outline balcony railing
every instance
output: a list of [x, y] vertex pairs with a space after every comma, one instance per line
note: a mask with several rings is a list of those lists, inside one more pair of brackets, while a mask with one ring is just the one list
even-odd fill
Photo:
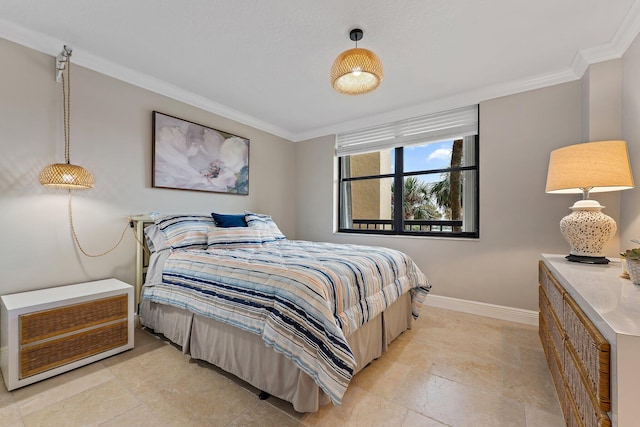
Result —
[[[450, 233], [454, 231], [454, 227], [463, 227], [463, 220], [403, 220], [403, 231], [408, 232], [435, 232]], [[365, 219], [353, 219], [351, 229], [360, 230], [382, 230], [393, 231], [393, 220]]]

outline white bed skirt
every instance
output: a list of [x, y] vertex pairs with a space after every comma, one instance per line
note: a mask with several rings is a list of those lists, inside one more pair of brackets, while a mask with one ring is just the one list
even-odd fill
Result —
[[[259, 336], [203, 316], [196, 315], [186, 310], [143, 300], [140, 304], [139, 312], [142, 325], [162, 334], [172, 342], [181, 346], [184, 353], [190, 354], [194, 358], [204, 360], [211, 363], [249, 383], [255, 387], [272, 395], [292, 403], [295, 410], [299, 412], [316, 412], [321, 405], [329, 403], [330, 399], [318, 386], [311, 377], [302, 371], [291, 361], [267, 346]], [[353, 352], [357, 363], [356, 372], [381, 355], [390, 343], [405, 330], [410, 328], [412, 320], [410, 295], [406, 293], [384, 312], [355, 331], [347, 340]]]

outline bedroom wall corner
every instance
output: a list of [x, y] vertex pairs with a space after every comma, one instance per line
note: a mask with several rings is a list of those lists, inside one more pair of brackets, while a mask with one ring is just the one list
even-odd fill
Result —
[[[71, 162], [86, 167], [95, 177], [94, 189], [73, 192], [73, 216], [79, 239], [87, 251], [94, 254], [104, 251], [116, 243], [130, 215], [153, 211], [168, 212], [240, 212], [250, 210], [271, 214], [286, 235], [295, 236], [296, 218], [294, 201], [291, 195], [295, 191], [293, 142], [92, 71], [74, 64], [71, 110]], [[103, 257], [89, 258], [82, 255], [73, 244], [67, 210], [67, 191], [43, 188], [37, 179], [44, 165], [64, 160], [61, 88], [55, 80], [54, 58], [0, 38], [0, 56], [4, 59], [0, 71], [0, 145], [3, 154], [0, 158], [0, 233], [3, 243], [0, 266], [6, 278], [0, 292], [4, 294], [113, 277], [128, 283], [134, 283], [135, 240], [128, 231], [121, 245], [113, 252]], [[249, 196], [151, 188], [152, 115], [155, 110], [251, 139]]]
[[636, 38], [622, 57], [622, 138], [627, 141], [630, 162], [635, 183], [635, 188], [621, 192], [621, 216], [619, 225], [620, 231], [620, 250], [625, 250], [637, 246], [630, 240], [640, 238], [640, 109], [640, 36]]

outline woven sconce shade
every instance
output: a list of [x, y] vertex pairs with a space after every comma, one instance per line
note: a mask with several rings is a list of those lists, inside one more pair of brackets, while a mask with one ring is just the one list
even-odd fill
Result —
[[71, 87], [70, 74], [72, 49], [65, 45], [63, 50], [56, 59], [56, 80], [62, 83], [63, 119], [65, 147], [65, 163], [57, 163], [48, 165], [41, 171], [39, 179], [41, 184], [47, 187], [69, 189], [86, 189], [93, 188], [94, 184], [94, 179], [91, 173], [80, 166], [70, 164], [70, 109]]
[[383, 67], [377, 55], [373, 52], [369, 50], [361, 48], [354, 48], [341, 53], [336, 59], [332, 67], [331, 74], [331, 79], [332, 85], [337, 92], [350, 95], [358, 95], [367, 93], [377, 88], [384, 77]]
[[49, 187], [69, 189], [84, 189], [93, 188], [94, 184], [94, 179], [90, 172], [80, 166], [63, 163], [47, 165], [40, 174], [40, 183], [45, 186]]

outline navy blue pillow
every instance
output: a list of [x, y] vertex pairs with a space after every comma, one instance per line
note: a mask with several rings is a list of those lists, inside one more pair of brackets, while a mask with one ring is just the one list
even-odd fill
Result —
[[213, 213], [211, 214], [216, 224], [216, 226], [225, 228], [234, 227], [247, 227], [244, 214], [221, 214]]

